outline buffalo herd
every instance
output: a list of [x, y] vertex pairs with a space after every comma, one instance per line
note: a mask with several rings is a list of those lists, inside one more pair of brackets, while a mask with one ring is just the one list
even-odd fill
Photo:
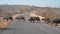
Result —
[[[51, 20], [51, 18], [46, 18], [41, 20], [45, 21], [43, 22], [54, 24], [54, 22], [56, 26], [57, 25], [60, 23], [60, 18], [56, 18]], [[35, 23], [35, 21], [39, 22], [40, 24], [40, 20], [41, 21], [39, 17], [31, 17], [28, 19], [32, 24], [32, 22]], [[25, 20], [26, 22], [26, 18], [23, 16], [19, 16], [21, 17], [16, 17], [16, 19], [21, 20]], [[7, 20], [13, 20], [13, 17], [11, 16], [9, 17], [4, 17], [3, 20], [7, 19], [5, 20], [9, 21]]]
[[43, 20], [47, 23], [50, 23], [51, 25], [55, 24], [57, 27], [60, 22], [60, 18], [53, 18], [55, 19], [48, 18], [44, 18], [46, 19], [41, 19]]
[[7, 19], [5, 20], [9, 21], [7, 20], [13, 20], [13, 17], [11, 16], [7, 17], [4, 17], [3, 20]]

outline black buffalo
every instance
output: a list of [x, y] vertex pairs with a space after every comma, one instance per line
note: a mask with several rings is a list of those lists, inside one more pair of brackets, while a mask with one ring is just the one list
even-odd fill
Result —
[[54, 22], [57, 27], [60, 22], [60, 18], [56, 18], [52, 20], [52, 24], [54, 24]]
[[30, 22], [34, 22], [37, 21], [38, 22], [39, 21], [40, 23], [40, 18], [38, 17], [30, 17], [29, 20]]
[[3, 20], [7, 19], [5, 20], [9, 21], [7, 20], [13, 20], [13, 17], [11, 16], [9, 17], [4, 17]]
[[16, 19], [21, 20], [25, 20], [25, 17], [23, 16], [18, 16], [20, 17], [16, 17]]

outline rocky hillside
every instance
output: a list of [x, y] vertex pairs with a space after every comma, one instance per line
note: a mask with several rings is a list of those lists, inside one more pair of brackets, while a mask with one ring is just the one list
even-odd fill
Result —
[[38, 15], [40, 15], [46, 17], [56, 18], [56, 17], [60, 18], [60, 8], [56, 8], [46, 7], [42, 8], [44, 7], [39, 7], [41, 8], [36, 8], [38, 9], [31, 11], [34, 12]]
[[20, 13], [18, 14], [31, 11], [36, 9], [36, 7], [25, 5], [0, 5], [0, 17], [3, 16], [11, 15], [13, 14], [17, 14]]
[[46, 7], [39, 7], [26, 5], [0, 5], [0, 17], [13, 15], [14, 14], [18, 14], [31, 11], [36, 13], [37, 15], [41, 15], [47, 17], [47, 16], [50, 17], [60, 17], [60, 8], [56, 8]]

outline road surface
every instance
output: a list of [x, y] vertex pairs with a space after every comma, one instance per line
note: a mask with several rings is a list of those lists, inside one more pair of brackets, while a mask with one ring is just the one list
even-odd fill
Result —
[[60, 28], [46, 24], [40, 23], [30, 23], [28, 20], [29, 16], [29, 12], [22, 14], [25, 16], [26, 20], [26, 22], [24, 21], [15, 20], [10, 23], [6, 29], [1, 32], [0, 33], [1, 34], [60, 34]]

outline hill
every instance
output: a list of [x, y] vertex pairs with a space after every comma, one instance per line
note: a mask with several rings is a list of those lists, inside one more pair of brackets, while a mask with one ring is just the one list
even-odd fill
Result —
[[26, 5], [0, 5], [0, 17], [9, 16], [15, 14], [20, 14], [26, 12], [33, 11], [31, 12], [36, 12], [37, 15], [41, 15], [47, 17], [47, 16], [52, 17], [60, 17], [60, 8], [56, 8], [46, 7], [39, 7]]

